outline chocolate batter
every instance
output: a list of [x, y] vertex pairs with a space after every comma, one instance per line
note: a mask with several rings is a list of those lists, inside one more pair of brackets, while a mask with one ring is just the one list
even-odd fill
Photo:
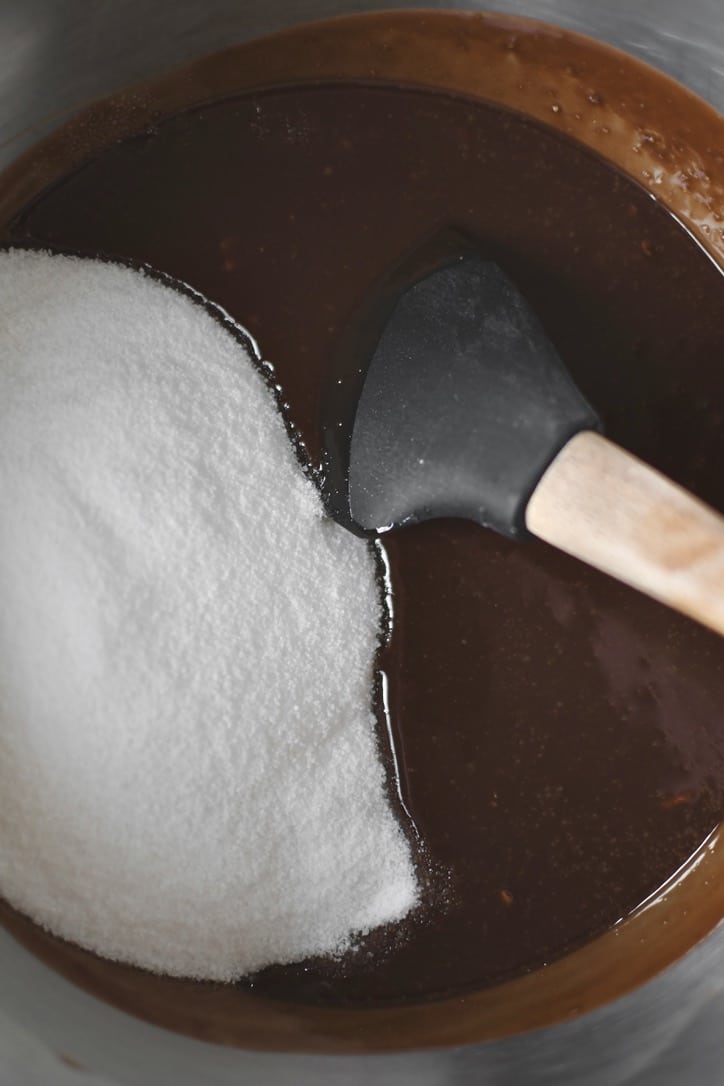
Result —
[[[186, 112], [107, 150], [49, 189], [14, 221], [1, 240], [144, 261], [193, 285], [250, 328], [271, 360], [313, 462], [319, 459], [320, 400], [344, 326], [386, 270], [422, 240], [446, 226], [462, 230], [510, 270], [539, 313], [581, 389], [602, 416], [608, 435], [718, 507], [724, 509], [724, 285], [719, 271], [691, 238], [645, 191], [575, 143], [512, 112], [440, 93], [359, 85], [280, 89], [231, 99]], [[724, 650], [721, 639], [538, 542], [516, 546], [469, 523], [447, 521], [417, 526], [385, 539], [394, 592], [394, 628], [380, 661], [389, 685], [389, 710], [403, 799], [423, 842], [419, 865], [429, 883], [426, 906], [402, 926], [373, 933], [345, 960], [269, 970], [253, 979], [253, 992], [290, 999], [352, 1004], [416, 1001], [488, 985], [547, 963], [629, 914], [682, 864], [721, 819], [724, 796]]]

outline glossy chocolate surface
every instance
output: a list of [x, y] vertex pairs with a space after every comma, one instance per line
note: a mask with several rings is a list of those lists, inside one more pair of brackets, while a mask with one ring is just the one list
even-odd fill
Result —
[[[249, 327], [272, 363], [313, 460], [318, 458], [320, 398], [332, 367], [338, 334], [395, 261], [439, 228], [458, 227], [511, 271], [539, 311], [555, 343], [614, 438], [714, 503], [724, 507], [721, 424], [724, 419], [724, 287], [720, 274], [670, 216], [612, 168], [530, 121], [485, 105], [427, 92], [353, 86], [290, 89], [231, 100], [178, 116], [106, 152], [40, 198], [10, 229], [11, 239], [144, 261], [193, 285]], [[374, 933], [345, 961], [273, 971], [254, 979], [262, 991], [334, 1001], [418, 999], [485, 984], [540, 965], [625, 916], [685, 861], [720, 818], [724, 772], [724, 652], [716, 637], [538, 543], [518, 547], [466, 523], [440, 521], [386, 538], [395, 603], [393, 634], [383, 660], [405, 802], [418, 828], [433, 873], [425, 907], [397, 930]]]

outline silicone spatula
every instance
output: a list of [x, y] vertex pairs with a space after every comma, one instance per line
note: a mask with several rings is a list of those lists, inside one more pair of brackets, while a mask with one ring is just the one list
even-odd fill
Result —
[[582, 396], [527, 301], [499, 266], [475, 254], [465, 253], [408, 287], [388, 306], [386, 324], [369, 344], [369, 355], [357, 369], [353, 402], [345, 422], [346, 440], [328, 429], [328, 504], [334, 516], [350, 530], [375, 535], [408, 524], [441, 517], [463, 517], [517, 540], [534, 535], [724, 634], [724, 518], [651, 467], [606, 439], [595, 411]]

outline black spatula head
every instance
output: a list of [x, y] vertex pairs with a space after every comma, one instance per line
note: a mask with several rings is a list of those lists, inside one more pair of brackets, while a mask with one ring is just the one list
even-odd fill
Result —
[[353, 530], [376, 533], [405, 524], [441, 517], [466, 517], [516, 539], [526, 535], [524, 509], [544, 471], [570, 438], [583, 429], [600, 429], [598, 419], [573, 382], [530, 306], [498, 265], [468, 253], [425, 276], [388, 305], [388, 319], [356, 376], [358, 396], [343, 424], [349, 431], [346, 441], [328, 444], [328, 456], [346, 461], [332, 465], [336, 483], [330, 492], [331, 513]]

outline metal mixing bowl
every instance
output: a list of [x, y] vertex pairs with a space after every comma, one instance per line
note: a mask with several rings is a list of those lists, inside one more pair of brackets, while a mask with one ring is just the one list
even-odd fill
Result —
[[[720, 929], [673, 968], [626, 998], [568, 1024], [487, 1045], [429, 1053], [357, 1057], [334, 1057], [257, 1054], [208, 1045], [156, 1029], [92, 998], [47, 969], [2, 932], [0, 936], [0, 1086], [85, 1083], [89, 1086], [211, 1086], [246, 1083], [262, 1086], [361, 1086], [373, 1079], [382, 1086], [527, 1086], [579, 1084], [586, 1086], [717, 1086], [724, 1081], [724, 930]], [[208, 51], [297, 23], [330, 15], [389, 7], [378, 0], [193, 0], [95, 0], [0, 0], [0, 168], [87, 101]], [[720, 108], [724, 107], [724, 7], [716, 0], [514, 0], [495, 0], [495, 10], [532, 15], [588, 33], [635, 53], [681, 80]], [[483, 7], [474, 3], [443, 3], [437, 7]], [[397, 8], [420, 5], [397, 0]]]

